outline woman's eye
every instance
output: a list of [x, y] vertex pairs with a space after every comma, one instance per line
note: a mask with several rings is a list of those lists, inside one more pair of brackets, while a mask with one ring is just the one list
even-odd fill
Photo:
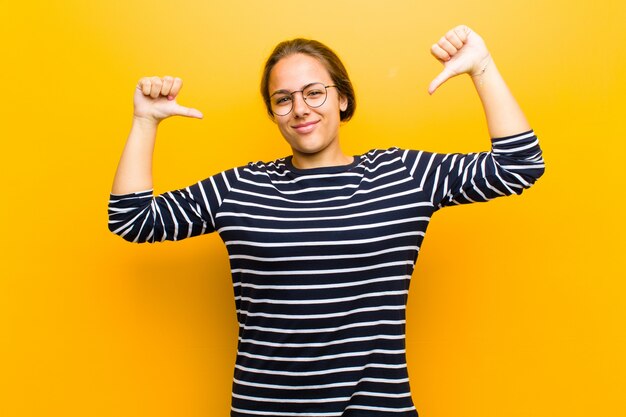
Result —
[[307, 92], [307, 97], [315, 97], [320, 95], [324, 93], [320, 90], [314, 90], [312, 91]]
[[275, 104], [278, 105], [284, 105], [289, 104], [291, 100], [291, 96], [280, 96], [282, 97], [277, 97], [275, 100]]

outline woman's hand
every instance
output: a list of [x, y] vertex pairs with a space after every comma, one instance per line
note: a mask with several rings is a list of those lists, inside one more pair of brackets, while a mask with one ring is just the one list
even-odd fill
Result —
[[159, 122], [166, 118], [177, 115], [198, 118], [203, 118], [202, 113], [196, 109], [184, 107], [177, 104], [176, 99], [182, 86], [182, 79], [173, 77], [146, 77], [139, 80], [134, 93], [134, 115], [130, 133], [126, 142], [115, 176], [112, 189], [112, 194], [125, 194], [152, 189], [152, 159]]
[[435, 44], [431, 48], [431, 54], [444, 65], [444, 69], [431, 83], [428, 90], [429, 94], [433, 94], [436, 89], [442, 84], [449, 79], [460, 74], [467, 73], [474, 77], [482, 74], [491, 61], [491, 57], [482, 38], [468, 27], [464, 25], [460, 25], [449, 31]]
[[167, 76], [162, 78], [158, 77], [145, 77], [139, 80], [134, 95], [134, 118], [142, 120], [146, 120], [157, 124], [162, 120], [169, 117], [178, 115], [187, 117], [202, 118], [203, 116], [199, 110], [182, 106], [176, 102], [176, 98], [182, 87], [182, 79]]

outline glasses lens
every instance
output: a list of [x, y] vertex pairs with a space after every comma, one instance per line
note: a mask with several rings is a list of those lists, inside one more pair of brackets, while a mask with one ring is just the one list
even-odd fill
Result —
[[320, 83], [316, 83], [311, 85], [304, 89], [303, 93], [303, 97], [306, 103], [311, 107], [315, 108], [319, 107], [325, 103], [326, 97], [326, 89], [324, 85]]
[[271, 104], [272, 112], [277, 115], [282, 116], [287, 115], [291, 111], [293, 102], [293, 98], [291, 94], [287, 93], [279, 93], [271, 96]]
[[[316, 108], [321, 106], [325, 103], [327, 95], [326, 87], [321, 83], [315, 83], [308, 86], [302, 91], [302, 97], [308, 106], [312, 108]], [[290, 93], [282, 92], [272, 95], [270, 101], [272, 111], [275, 115], [284, 116], [290, 113], [293, 107], [294, 98], [294, 94], [301, 91], [297, 91], [298, 92]]]

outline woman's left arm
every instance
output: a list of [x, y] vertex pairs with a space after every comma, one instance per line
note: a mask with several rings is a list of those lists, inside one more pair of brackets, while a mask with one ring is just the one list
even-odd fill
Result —
[[431, 82], [428, 93], [432, 94], [443, 83], [452, 77], [466, 73], [470, 75], [482, 103], [486, 118], [490, 137], [495, 138], [510, 136], [531, 130], [524, 114], [500, 74], [482, 38], [465, 25], [460, 25], [449, 31], [435, 44], [431, 48], [431, 52], [444, 66], [444, 70]]

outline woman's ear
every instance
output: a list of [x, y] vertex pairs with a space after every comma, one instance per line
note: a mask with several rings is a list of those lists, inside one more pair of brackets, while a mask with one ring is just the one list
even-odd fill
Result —
[[343, 112], [347, 110], [348, 104], [348, 100], [345, 96], [341, 95], [339, 97], [340, 110]]

